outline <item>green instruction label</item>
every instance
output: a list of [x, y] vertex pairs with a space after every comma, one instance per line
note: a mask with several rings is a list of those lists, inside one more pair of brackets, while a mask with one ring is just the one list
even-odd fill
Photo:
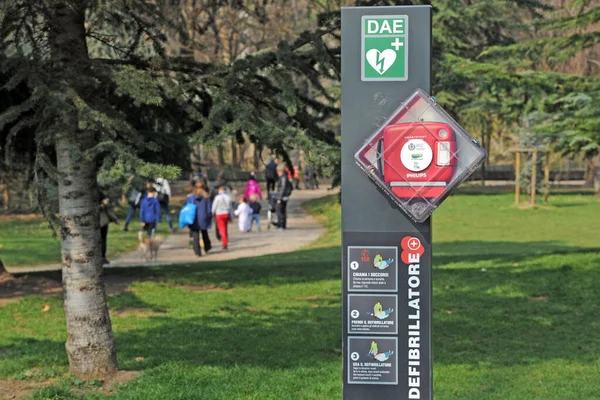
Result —
[[362, 23], [362, 81], [402, 81], [407, 80], [408, 48], [408, 16], [362, 16]]

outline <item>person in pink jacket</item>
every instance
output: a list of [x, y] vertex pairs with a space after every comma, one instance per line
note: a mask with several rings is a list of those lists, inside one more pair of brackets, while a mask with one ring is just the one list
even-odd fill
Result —
[[263, 198], [260, 186], [261, 185], [257, 182], [255, 173], [251, 171], [250, 176], [250, 177], [246, 185], [244, 196], [248, 202], [252, 195], [256, 194], [259, 198], [261, 201]]

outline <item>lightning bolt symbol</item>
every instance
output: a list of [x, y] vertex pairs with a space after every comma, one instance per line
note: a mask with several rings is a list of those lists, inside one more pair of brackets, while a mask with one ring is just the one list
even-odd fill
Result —
[[380, 58], [382, 53], [377, 53], [377, 57], [376, 66], [377, 69], [380, 74], [383, 72], [383, 65], [385, 58], [386, 57]]

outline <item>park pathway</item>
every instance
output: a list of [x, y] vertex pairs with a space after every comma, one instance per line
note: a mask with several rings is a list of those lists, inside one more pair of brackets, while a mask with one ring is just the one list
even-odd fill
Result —
[[[198, 258], [189, 247], [189, 237], [187, 228], [168, 237], [161, 247], [157, 262], [146, 262], [141, 259], [140, 253], [136, 251], [123, 255], [112, 261], [106, 268], [115, 268], [145, 265], [150, 266], [162, 266], [209, 261], [222, 261], [295, 251], [317, 240], [324, 232], [324, 228], [311, 216], [302, 209], [301, 204], [307, 201], [325, 196], [331, 193], [324, 189], [319, 190], [295, 190], [292, 195], [288, 204], [288, 229], [284, 231], [278, 231], [272, 227], [267, 231], [267, 207], [264, 201], [261, 213], [262, 232], [256, 232], [256, 227], [252, 233], [243, 233], [239, 232], [237, 220], [229, 224], [230, 243], [227, 252], [220, 249], [220, 242], [216, 240], [214, 229], [209, 232], [213, 248], [209, 254]], [[34, 272], [61, 270], [60, 264], [42, 266], [7, 268], [10, 273], [23, 274]]]

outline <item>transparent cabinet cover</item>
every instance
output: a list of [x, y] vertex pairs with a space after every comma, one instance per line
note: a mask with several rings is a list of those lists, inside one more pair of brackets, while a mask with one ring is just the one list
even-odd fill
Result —
[[419, 89], [405, 101], [380, 128], [369, 137], [355, 155], [357, 163], [367, 175], [371, 178], [413, 219], [418, 222], [424, 222], [437, 207], [454, 189], [477, 169], [486, 157], [486, 153], [472, 137], [423, 90]]

